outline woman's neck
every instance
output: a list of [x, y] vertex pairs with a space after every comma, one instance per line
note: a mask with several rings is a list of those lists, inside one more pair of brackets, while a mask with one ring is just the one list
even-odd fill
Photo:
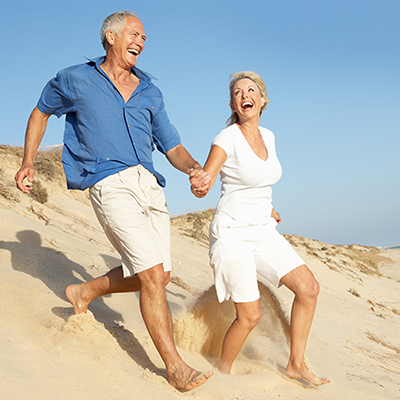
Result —
[[237, 124], [241, 131], [245, 136], [252, 137], [257, 137], [259, 133], [259, 119], [255, 120], [251, 120], [242, 122], [237, 122]]

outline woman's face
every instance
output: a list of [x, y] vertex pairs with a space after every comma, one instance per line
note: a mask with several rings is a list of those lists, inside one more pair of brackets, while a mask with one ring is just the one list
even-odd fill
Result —
[[255, 82], [248, 78], [244, 78], [237, 81], [234, 86], [232, 92], [231, 105], [231, 109], [236, 112], [239, 118], [239, 122], [244, 122], [250, 119], [255, 118], [259, 119], [261, 110], [261, 108], [266, 102], [265, 98], [261, 96], [260, 92]]

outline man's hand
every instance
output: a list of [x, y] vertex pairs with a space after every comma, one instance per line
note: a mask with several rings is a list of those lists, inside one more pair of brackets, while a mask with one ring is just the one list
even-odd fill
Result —
[[23, 184], [24, 179], [27, 178], [28, 182], [32, 183], [34, 179], [35, 169], [33, 165], [37, 150], [45, 132], [50, 114], [43, 114], [36, 106], [30, 116], [28, 122], [25, 138], [24, 155], [21, 167], [15, 176], [16, 186], [24, 193], [31, 193], [32, 186]]
[[15, 178], [16, 184], [19, 190], [20, 190], [24, 193], [30, 193], [32, 188], [32, 186], [28, 185], [24, 185], [23, 182], [25, 178], [31, 183], [33, 182], [34, 178], [35, 170], [33, 165], [25, 165], [27, 166], [22, 166], [20, 170], [16, 173]]
[[189, 180], [191, 184], [191, 190], [193, 194], [197, 197], [201, 198], [206, 196], [211, 187], [211, 178], [209, 174], [201, 168], [190, 169], [189, 176]]

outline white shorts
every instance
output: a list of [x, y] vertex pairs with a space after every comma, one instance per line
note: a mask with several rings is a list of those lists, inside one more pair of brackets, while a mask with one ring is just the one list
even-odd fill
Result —
[[142, 166], [138, 165], [107, 177], [94, 185], [90, 189], [90, 197], [95, 213], [109, 240], [121, 256], [124, 277], [128, 277], [162, 263], [165, 271], [171, 270], [170, 242], [170, 219], [163, 190], [159, 185], [154, 175]]
[[252, 302], [260, 298], [257, 281], [257, 272], [277, 287], [282, 286], [280, 279], [294, 269], [305, 263], [281, 234], [276, 230], [277, 222], [272, 216], [268, 223], [263, 225], [249, 225], [235, 220], [226, 214], [222, 212], [215, 214], [210, 226], [209, 234], [210, 244], [210, 264], [214, 271], [215, 286], [219, 302], [232, 298], [235, 303]]

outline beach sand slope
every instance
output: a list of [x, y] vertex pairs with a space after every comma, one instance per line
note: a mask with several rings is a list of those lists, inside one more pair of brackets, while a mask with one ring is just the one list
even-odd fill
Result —
[[215, 368], [224, 333], [235, 316], [232, 302], [218, 304], [213, 285], [212, 271], [208, 264], [207, 229], [212, 211], [189, 214], [171, 219], [173, 268], [171, 281], [167, 288], [167, 296], [174, 320], [175, 336], [180, 353], [187, 362], [200, 370], [214, 369], [215, 374], [206, 384], [189, 393], [180, 393], [167, 383], [164, 366], [149, 337], [141, 317], [137, 293], [111, 295], [93, 301], [87, 314], [76, 316], [64, 293], [66, 286], [96, 277], [119, 265], [118, 255], [109, 244], [92, 211], [86, 193], [67, 191], [57, 162], [53, 162], [54, 170], [49, 178], [46, 168], [36, 176], [49, 195], [45, 205], [16, 190], [13, 177], [21, 162], [21, 149], [0, 146], [0, 320], [0, 399], [55, 399], [211, 399], [216, 400], [313, 399], [400, 399], [400, 249], [381, 251], [373, 247], [332, 245], [293, 235], [287, 237], [314, 273], [321, 286], [318, 306], [306, 353], [308, 364], [317, 375], [331, 377], [331, 384], [316, 388], [303, 381], [291, 380], [285, 374], [289, 346], [288, 341], [289, 321], [292, 293], [283, 287], [278, 290], [260, 278], [262, 318], [246, 342], [234, 365], [232, 376], [221, 375]]

